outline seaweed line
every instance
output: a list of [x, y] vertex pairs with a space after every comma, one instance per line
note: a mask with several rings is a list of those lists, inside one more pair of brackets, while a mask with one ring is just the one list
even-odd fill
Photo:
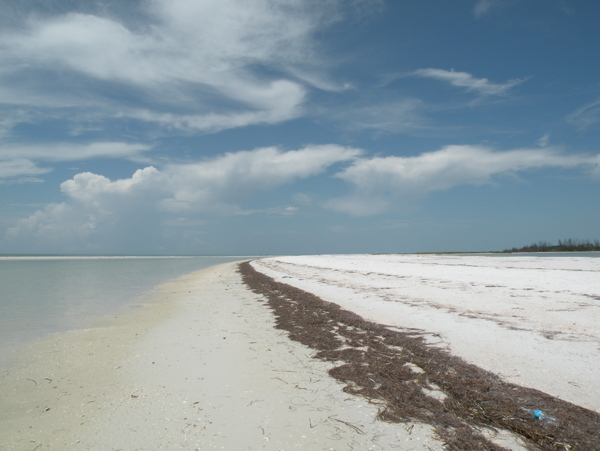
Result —
[[[447, 450], [460, 450], [471, 449], [496, 451], [505, 449], [486, 438], [480, 430], [507, 431], [520, 438], [529, 450], [600, 450], [600, 414], [533, 389], [505, 382], [495, 374], [468, 363], [445, 350], [427, 343], [424, 332], [394, 328], [368, 321], [356, 314], [292, 286], [278, 282], [254, 269], [249, 262], [239, 263], [239, 269], [244, 281], [252, 291], [265, 297], [276, 319], [276, 328], [287, 331], [289, 338], [313, 349], [316, 358], [331, 362], [335, 365], [328, 373], [345, 384], [344, 391], [381, 405], [377, 419], [390, 423], [423, 423], [431, 425]], [[560, 419], [558, 425], [551, 425], [532, 419], [521, 407], [541, 409]], [[445, 396], [430, 396], [431, 392], [440, 392]]]

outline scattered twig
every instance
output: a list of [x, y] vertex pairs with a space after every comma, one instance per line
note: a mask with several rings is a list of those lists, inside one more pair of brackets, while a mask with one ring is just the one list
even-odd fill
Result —
[[361, 429], [354, 425], [350, 423], [340, 419], [329, 416], [328, 418], [332, 420], [337, 421], [344, 424], [353, 429], [358, 433], [363, 435], [365, 434]]

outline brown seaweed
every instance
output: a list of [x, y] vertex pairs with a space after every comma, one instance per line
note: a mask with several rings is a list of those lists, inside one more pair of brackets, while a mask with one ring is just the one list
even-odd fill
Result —
[[[532, 450], [600, 450], [600, 414], [533, 389], [505, 382], [498, 376], [463, 360], [438, 347], [427, 343], [424, 332], [416, 330], [401, 330], [365, 320], [358, 315], [292, 286], [278, 282], [254, 269], [248, 261], [238, 265], [244, 281], [255, 292], [265, 297], [276, 318], [276, 328], [288, 331], [289, 337], [315, 350], [315, 357], [335, 363], [328, 374], [345, 383], [344, 391], [359, 396], [381, 406], [378, 417], [382, 421], [400, 423], [419, 422], [431, 425], [447, 450], [498, 450], [505, 449], [489, 441], [481, 432], [483, 428], [508, 431], [517, 436]], [[546, 424], [530, 417], [523, 408], [535, 408], [547, 412], [560, 420], [557, 425]]]

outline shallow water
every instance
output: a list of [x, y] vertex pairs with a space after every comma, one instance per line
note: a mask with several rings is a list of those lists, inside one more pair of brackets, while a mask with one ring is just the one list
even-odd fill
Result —
[[4, 364], [16, 350], [25, 344], [41, 337], [82, 327], [86, 319], [109, 314], [133, 301], [135, 297], [170, 279], [217, 264], [240, 260], [245, 257], [100, 257], [8, 258], [0, 259], [0, 367]]

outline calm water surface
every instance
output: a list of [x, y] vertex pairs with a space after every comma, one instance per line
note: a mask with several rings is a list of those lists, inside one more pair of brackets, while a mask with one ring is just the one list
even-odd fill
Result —
[[0, 367], [21, 346], [37, 338], [78, 328], [89, 318], [108, 314], [129, 303], [137, 296], [170, 279], [217, 264], [242, 260], [248, 257], [121, 257], [51, 258], [0, 259]]

